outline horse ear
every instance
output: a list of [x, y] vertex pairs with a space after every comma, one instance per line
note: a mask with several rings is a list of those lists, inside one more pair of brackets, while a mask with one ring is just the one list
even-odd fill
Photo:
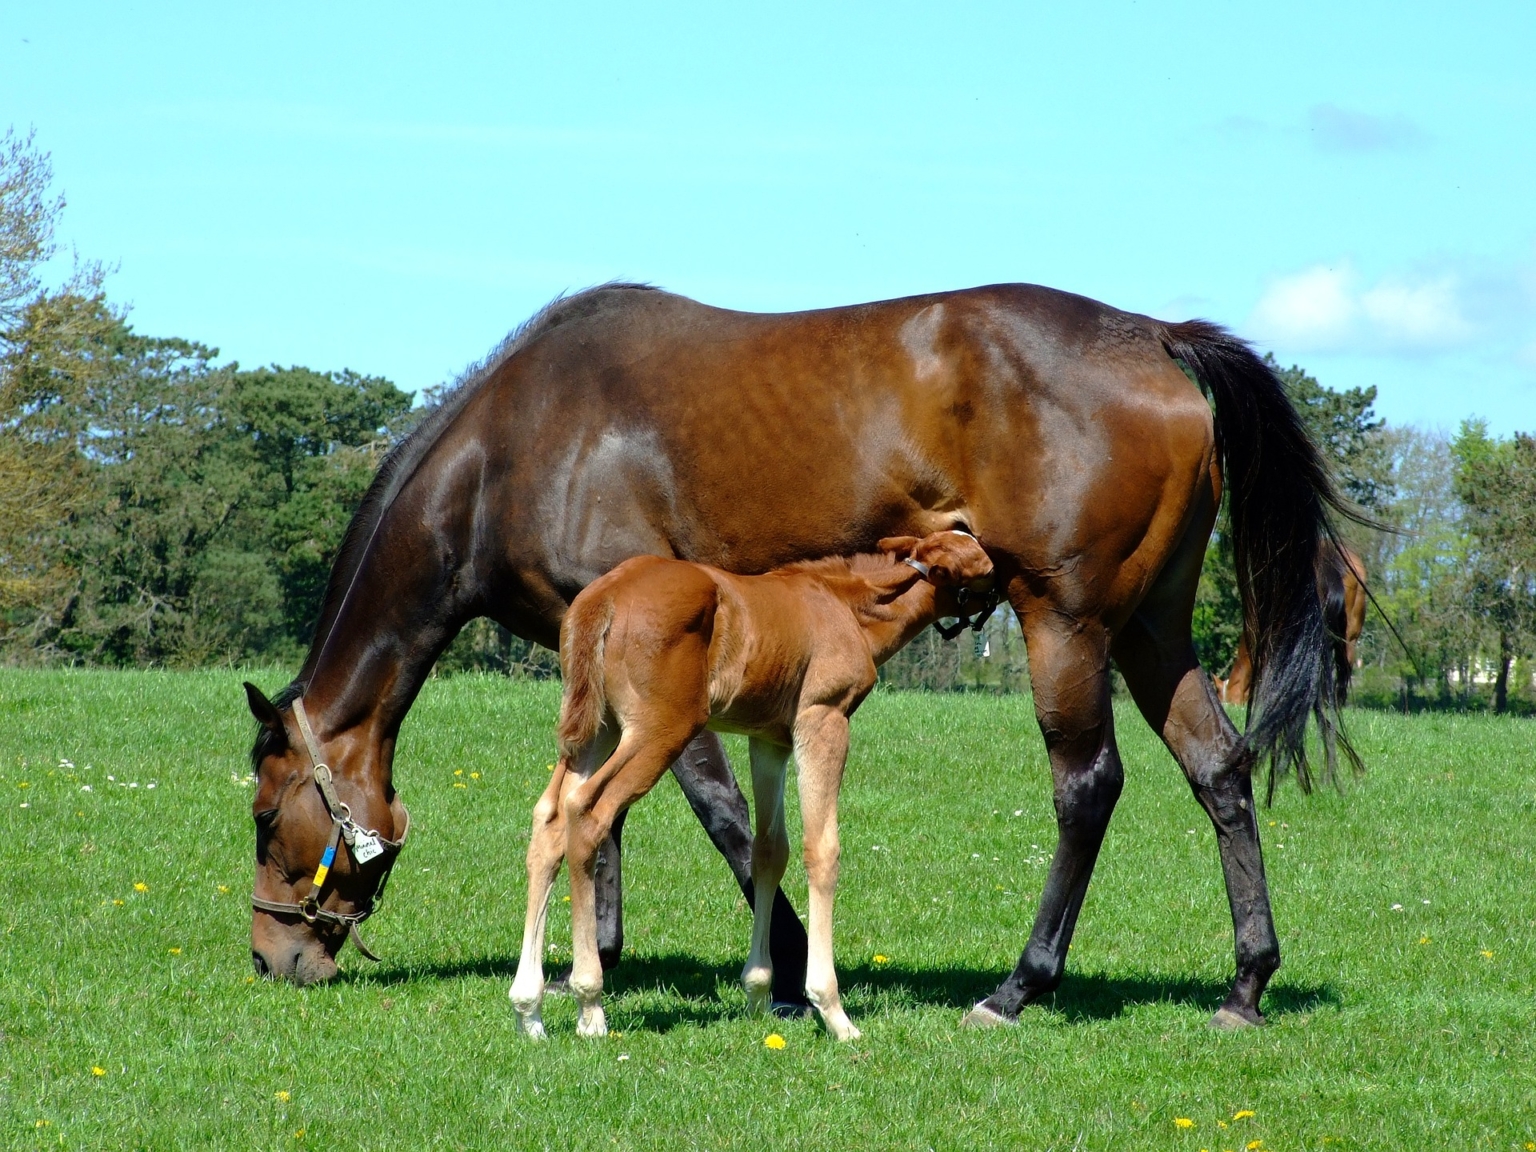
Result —
[[277, 709], [265, 695], [252, 683], [244, 682], [243, 686], [246, 692], [248, 705], [254, 718], [267, 730], [280, 733], [286, 733], [280, 714]]
[[917, 536], [898, 536], [881, 539], [877, 545], [878, 551], [889, 555], [898, 560], [907, 558], [921, 541]]

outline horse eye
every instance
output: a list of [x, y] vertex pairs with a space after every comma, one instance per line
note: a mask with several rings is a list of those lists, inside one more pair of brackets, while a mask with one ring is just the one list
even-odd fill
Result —
[[254, 820], [259, 827], [266, 828], [270, 828], [277, 818], [278, 813], [278, 809], [274, 808], [255, 813]]

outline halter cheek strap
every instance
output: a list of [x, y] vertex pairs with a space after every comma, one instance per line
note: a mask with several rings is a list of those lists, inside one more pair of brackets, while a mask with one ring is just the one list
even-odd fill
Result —
[[[331, 834], [312, 882], [310, 891], [302, 903], [267, 901], [252, 894], [252, 907], [277, 914], [298, 915], [308, 923], [344, 924], [350, 938], [361, 954], [375, 962], [380, 958], [364, 943], [357, 926], [372, 915], [381, 901], [392, 869], [410, 829], [410, 814], [401, 803], [405, 825], [398, 840], [387, 840], [375, 830], [362, 828], [353, 818], [349, 808], [336, 794], [330, 768], [323, 762], [301, 698], [294, 698], [293, 707], [294, 715], [312, 765], [313, 778], [332, 821]], [[349, 914], [332, 912], [320, 906], [321, 893], [342, 842], [346, 843], [359, 866], [381, 854], [389, 854], [376, 889], [359, 911]]]
[[[998, 605], [999, 599], [994, 589], [980, 594], [965, 588], [959, 588], [955, 594], [961, 613], [954, 624], [947, 626], [936, 620], [933, 626], [943, 639], [952, 640], [967, 627], [979, 633]], [[907, 556], [902, 562], [913, 568], [926, 580], [929, 576], [932, 566]], [[955, 528], [945, 530], [975, 540], [971, 533], [963, 529]], [[974, 608], [968, 607], [973, 598], [977, 602]]]

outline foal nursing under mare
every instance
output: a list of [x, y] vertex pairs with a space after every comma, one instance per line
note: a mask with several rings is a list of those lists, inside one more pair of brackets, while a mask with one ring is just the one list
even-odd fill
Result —
[[[1026, 638], [1035, 707], [1050, 759], [1060, 836], [1019, 965], [967, 1019], [1001, 1023], [1060, 983], [1070, 938], [1123, 779], [1110, 710], [1110, 661], [1117, 663], [1142, 714], [1167, 744], [1215, 827], [1236, 933], [1236, 979], [1217, 1022], [1259, 1023], [1261, 993], [1280, 960], [1264, 875], [1250, 779], [1257, 763], [1310, 780], [1303, 746], [1309, 715], [1320, 722], [1330, 770], [1341, 679], [1318, 593], [1319, 552], [1336, 499], [1324, 468], [1274, 375], [1246, 344], [1205, 322], [1166, 323], [1037, 286], [1004, 285], [805, 313], [764, 315], [714, 309], [662, 291], [611, 285], [558, 301], [530, 321], [390, 454], [353, 520], [329, 582], [313, 645], [296, 680], [271, 703], [255, 689], [257, 861], [251, 947], [258, 971], [305, 982], [331, 977], [350, 920], [369, 912], [394, 852], [362, 861], [343, 836], [327, 876], [316, 875], [341, 813], [318, 788], [315, 757], [327, 763], [333, 797], [353, 829], [396, 844], [406, 829], [391, 770], [399, 727], [435, 660], [467, 620], [488, 615], [519, 635], [553, 648], [567, 607], [584, 587], [628, 558], [648, 553], [750, 575], [809, 558], [870, 552], [882, 538], [965, 526], [984, 542]], [[1189, 628], [1201, 561], [1225, 483], [1229, 493], [1234, 557], [1255, 669], [1246, 739], [1233, 729], [1196, 659]], [[748, 812], [715, 737], [703, 734], [672, 768], [755, 910]], [[780, 999], [803, 984], [804, 930], [778, 894], [770, 944]], [[596, 877], [599, 944], [606, 964], [619, 956], [619, 820]], [[312, 751], [293, 714], [301, 697], [312, 729]]]
[[794, 752], [802, 811], [804, 856], [809, 886], [809, 959], [804, 990], [831, 1033], [840, 1040], [859, 1037], [840, 1003], [832, 946], [832, 906], [838, 871], [837, 800], [849, 745], [849, 719], [876, 682], [876, 669], [940, 615], [965, 616], [970, 594], [990, 591], [994, 566], [970, 533], [948, 529], [920, 541], [908, 536], [880, 541], [881, 556], [805, 562], [759, 576], [736, 576], [705, 565], [648, 557], [630, 559], [583, 590], [565, 617], [559, 640], [564, 687], [559, 730], [560, 758], [535, 812], [528, 854], [528, 907], [520, 964], [510, 994], [526, 1032], [542, 1038], [544, 928], [548, 897], [562, 857], [569, 859], [574, 964], [569, 984], [580, 1005], [579, 1035], [605, 1035], [593, 887], [597, 854], [615, 817], [647, 793], [703, 727], [749, 735], [756, 833], [752, 850], [752, 876], [756, 893], [750, 955], [742, 976], [752, 1011], [767, 1010], [773, 974], [767, 943], [773, 900], [789, 857], [783, 796], [788, 757]]

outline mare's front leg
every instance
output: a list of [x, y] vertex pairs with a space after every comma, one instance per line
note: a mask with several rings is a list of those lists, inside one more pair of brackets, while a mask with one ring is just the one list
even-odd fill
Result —
[[[717, 735], [707, 730], [700, 732], [671, 769], [698, 820], [729, 865], [750, 907], [756, 909], [757, 899], [751, 868], [753, 838], [748, 808]], [[772, 999], [775, 1009], [798, 1015], [809, 1007], [804, 997], [807, 947], [806, 930], [782, 890], [775, 890], [768, 947], [773, 975]]]
[[750, 1012], [757, 1014], [768, 1010], [774, 974], [770, 945], [771, 925], [780, 884], [786, 868], [789, 850], [784, 812], [784, 787], [789, 750], [755, 737], [749, 742], [756, 832], [751, 855], [754, 918], [749, 956], [742, 975]]
[[963, 1019], [966, 1026], [988, 1026], [1014, 1022], [1021, 1007], [1057, 988], [1061, 982], [1068, 948], [1110, 817], [1123, 785], [1123, 772], [1113, 733], [1108, 666], [1108, 635], [1093, 622], [1078, 628], [1063, 627], [1052, 614], [1042, 613], [1039, 619], [1024, 617], [1036, 713], [1051, 763], [1059, 837], [1028, 942], [1013, 973]]
[[805, 991], [829, 1031], [840, 1041], [860, 1038], [861, 1033], [849, 1020], [841, 1004], [833, 956], [833, 908], [839, 868], [840, 846], [837, 819], [837, 802], [849, 744], [848, 718], [838, 709], [819, 705], [803, 710], [795, 723], [795, 749], [802, 816], [804, 856], [809, 888], [809, 946]]

